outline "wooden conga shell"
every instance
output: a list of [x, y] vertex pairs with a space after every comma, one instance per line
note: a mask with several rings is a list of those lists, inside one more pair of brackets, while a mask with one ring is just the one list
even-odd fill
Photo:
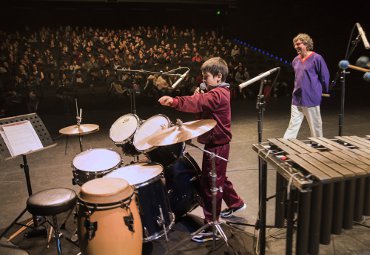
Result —
[[78, 233], [79, 243], [82, 254], [91, 255], [106, 255], [104, 254], [117, 255], [127, 254], [129, 255], [142, 253], [142, 225], [137, 206], [133, 187], [129, 185], [127, 181], [123, 179], [113, 178], [102, 178], [89, 181], [82, 185], [79, 195], [78, 212], [77, 211], [78, 221]]

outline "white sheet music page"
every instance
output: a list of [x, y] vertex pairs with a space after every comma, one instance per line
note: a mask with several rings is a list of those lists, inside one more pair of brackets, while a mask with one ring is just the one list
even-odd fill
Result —
[[4, 140], [8, 147], [10, 153], [12, 157], [19, 155], [24, 154], [43, 148], [43, 146], [37, 134], [30, 121], [26, 120], [27, 121], [22, 121], [1, 126], [2, 130], [1, 134]]

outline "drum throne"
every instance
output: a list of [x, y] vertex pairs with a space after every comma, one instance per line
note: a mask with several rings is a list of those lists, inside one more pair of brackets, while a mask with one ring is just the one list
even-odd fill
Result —
[[[50, 231], [53, 231], [54, 233], [58, 255], [62, 255], [62, 250], [60, 238], [59, 226], [57, 220], [57, 215], [71, 210], [75, 207], [77, 201], [77, 197], [76, 192], [72, 190], [67, 188], [52, 188], [50, 189], [43, 190], [33, 194], [28, 198], [27, 203], [27, 209], [32, 215], [43, 216], [50, 225], [51, 227]], [[48, 242], [49, 245], [49, 239]]]

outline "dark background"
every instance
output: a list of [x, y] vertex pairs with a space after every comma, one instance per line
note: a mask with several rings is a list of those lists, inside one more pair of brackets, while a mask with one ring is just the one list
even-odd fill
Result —
[[[292, 46], [292, 39], [296, 34], [303, 32], [311, 35], [315, 45], [314, 50], [322, 55], [326, 60], [333, 80], [337, 71], [338, 62], [345, 57], [346, 50], [353, 30], [353, 39], [359, 34], [354, 23], [359, 22], [366, 33], [370, 36], [370, 5], [368, 1], [347, 1], [343, 3], [338, 1], [300, 1], [284, 0], [278, 1], [206, 0], [155, 0], [147, 1], [105, 0], [86, 1], [82, 0], [70, 1], [16, 1], [3, 4], [0, 13], [1, 17], [0, 28], [7, 30], [22, 28], [26, 25], [30, 27], [44, 25], [53, 26], [70, 24], [81, 26], [88, 25], [100, 27], [125, 27], [133, 25], [175, 25], [179, 27], [189, 27], [213, 29], [230, 38], [237, 38], [247, 42], [256, 47], [271, 53], [289, 61], [293, 59], [296, 53]], [[370, 56], [369, 51], [365, 51], [361, 40], [349, 60], [354, 65], [359, 56]], [[352, 71], [348, 81], [361, 86], [370, 86], [362, 79], [363, 73], [356, 71]]]

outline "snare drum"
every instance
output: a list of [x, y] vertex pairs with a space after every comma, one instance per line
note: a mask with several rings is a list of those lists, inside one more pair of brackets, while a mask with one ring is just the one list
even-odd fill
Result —
[[161, 174], [163, 169], [161, 165], [157, 164], [139, 163], [119, 168], [103, 177], [106, 178], [121, 178], [127, 180], [130, 185], [134, 185], [136, 189], [139, 202], [139, 210], [144, 232], [144, 242], [155, 240], [162, 236], [171, 229], [174, 223], [174, 217], [171, 211], [166, 193], [166, 191]]
[[100, 178], [106, 174], [121, 166], [122, 160], [119, 154], [113, 150], [101, 148], [97, 148], [84, 151], [75, 156], [72, 163], [72, 167], [73, 179], [72, 181], [74, 185], [76, 184], [81, 185], [88, 181], [93, 179]]
[[122, 179], [113, 178], [101, 179], [103, 178], [89, 181], [82, 185], [79, 195], [79, 200], [77, 210], [78, 223], [77, 221], [79, 244], [82, 254], [93, 255], [101, 255], [108, 254], [112, 255], [131, 254], [141, 255], [142, 251], [142, 226], [141, 221], [136, 203], [136, 197], [134, 193], [134, 188], [128, 184], [128, 182]]
[[133, 114], [127, 114], [122, 116], [114, 122], [110, 129], [110, 133], [109, 135], [112, 141], [118, 146], [122, 148], [124, 154], [130, 156], [135, 156], [139, 154], [139, 153], [135, 148], [132, 142], [133, 137], [138, 127], [139, 127], [140, 121], [137, 115]]
[[184, 142], [166, 146], [155, 147], [147, 143], [147, 138], [156, 133], [164, 129], [169, 128], [171, 123], [169, 119], [163, 115], [159, 114], [154, 116], [153, 116], [143, 122], [136, 132], [134, 136], [133, 144], [137, 150], [144, 153], [151, 161], [162, 164], [164, 166], [170, 165], [172, 163], [181, 156], [185, 148], [185, 144]]

